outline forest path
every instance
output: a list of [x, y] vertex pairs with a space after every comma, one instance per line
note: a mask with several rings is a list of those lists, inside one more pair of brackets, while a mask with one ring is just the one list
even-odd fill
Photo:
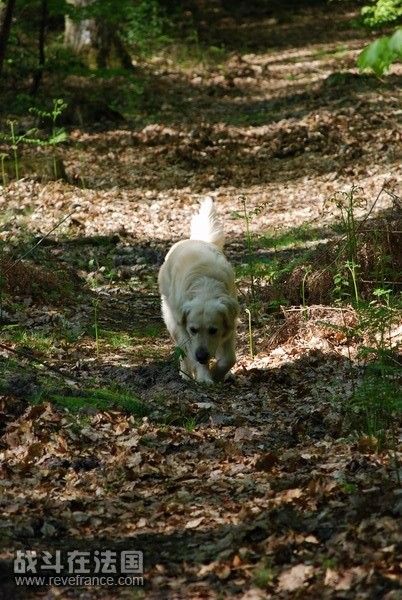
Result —
[[[356, 362], [357, 340], [347, 341], [340, 328], [354, 321], [354, 312], [323, 305], [288, 312], [280, 324], [269, 316], [272, 310], [264, 279], [257, 277], [255, 303], [252, 307], [242, 197], [247, 199], [255, 259], [268, 270], [326, 238], [340, 221], [333, 208], [324, 209], [324, 202], [337, 191], [361, 185], [369, 206], [373, 205], [384, 183], [392, 190], [398, 181], [397, 66], [385, 82], [356, 75], [355, 61], [363, 42], [339, 5], [285, 14], [222, 20], [211, 31], [211, 46], [224, 42], [226, 53], [211, 50], [215, 60], [177, 65], [166, 56], [141, 67], [149, 76], [141, 114], [116, 126], [108, 124], [72, 129], [62, 157], [71, 183], [23, 180], [9, 185], [2, 201], [8, 218], [3, 228], [5, 237], [25, 228], [36, 236], [44, 235], [68, 213], [75, 212], [38, 251], [39, 259], [59, 262], [66, 271], [80, 274], [84, 297], [70, 296], [54, 306], [38, 302], [38, 289], [19, 290], [20, 309], [12, 316], [18, 327], [52, 340], [50, 348], [29, 350], [64, 374], [64, 380], [27, 362], [6, 374], [4, 464], [5, 549], [3, 598], [167, 598], [310, 599], [398, 598], [397, 554], [401, 503], [396, 487], [392, 451], [375, 452], [366, 437], [357, 433], [347, 404], [354, 387], [361, 382], [362, 372]], [[160, 316], [156, 277], [165, 253], [173, 241], [186, 237], [198, 197], [212, 193], [227, 233], [227, 253], [237, 270], [242, 310], [235, 381], [209, 390], [181, 380], [172, 359], [173, 349]], [[9, 579], [12, 549], [70, 550], [79, 549], [143, 550], [146, 589], [108, 588], [40, 590], [11, 587]], [[88, 406], [67, 414], [60, 406], [90, 399], [92, 390], [108, 390], [104, 411]], [[372, 213], [391, 209], [391, 196], [382, 193]], [[254, 357], [250, 357], [247, 308], [252, 308]], [[115, 405], [138, 401], [134, 417]], [[26, 408], [26, 396], [53, 402]], [[279, 244], [280, 236], [292, 232], [289, 246]]]

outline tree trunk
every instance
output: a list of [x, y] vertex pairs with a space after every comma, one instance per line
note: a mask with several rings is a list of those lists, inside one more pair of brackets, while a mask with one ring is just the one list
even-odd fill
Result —
[[7, 0], [5, 3], [0, 0], [0, 76], [1, 76], [3, 64], [4, 62], [7, 44], [11, 27], [13, 11], [14, 9], [16, 0]]
[[41, 17], [39, 34], [38, 43], [38, 66], [34, 74], [31, 89], [31, 94], [36, 95], [38, 88], [42, 78], [45, 64], [45, 43], [46, 31], [48, 16], [48, 0], [42, 0], [41, 5]]
[[[105, 22], [95, 18], [76, 20], [66, 16], [65, 21], [65, 37], [64, 35], [65, 46], [77, 54], [80, 58], [88, 67], [93, 68], [123, 67], [127, 69], [133, 69], [131, 58], [115, 31]], [[92, 4], [93, 0], [68, 0], [69, 4], [78, 8], [83, 8]]]

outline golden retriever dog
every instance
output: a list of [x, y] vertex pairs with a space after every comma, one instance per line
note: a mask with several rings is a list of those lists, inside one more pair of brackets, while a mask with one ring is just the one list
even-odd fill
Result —
[[191, 378], [200, 383], [213, 384], [224, 380], [235, 361], [236, 322], [239, 310], [237, 301], [233, 269], [223, 254], [224, 234], [216, 214], [212, 198], [206, 197], [203, 201], [197, 214], [192, 218], [190, 239], [178, 242], [170, 249], [160, 270], [158, 278], [162, 304], [162, 314], [169, 333], [176, 344], [183, 352], [180, 362], [180, 370], [184, 378]]

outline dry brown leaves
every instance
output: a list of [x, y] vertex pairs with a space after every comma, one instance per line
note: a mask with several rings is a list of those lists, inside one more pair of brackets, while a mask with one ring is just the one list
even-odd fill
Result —
[[[29, 351], [62, 371], [72, 387], [104, 387], [116, 383], [140, 397], [150, 408], [150, 417], [139, 419], [117, 409], [73, 413], [47, 402], [50, 391], [25, 355], [15, 378], [9, 378], [0, 406], [2, 478], [0, 482], [4, 565], [10, 565], [13, 549], [73, 549], [85, 539], [86, 548], [133, 548], [144, 551], [146, 588], [143, 597], [164, 599], [231, 598], [250, 600], [266, 598], [397, 599], [399, 591], [401, 495], [397, 488], [393, 449], [376, 452], [371, 439], [357, 434], [350, 425], [347, 401], [362, 375], [359, 365], [351, 365], [359, 346], [347, 342], [341, 326], [354, 320], [353, 310], [337, 311], [324, 306], [286, 309], [281, 327], [254, 324], [254, 358], [250, 358], [246, 318], [240, 324], [236, 381], [210, 391], [182, 382], [170, 360], [171, 347], [160, 320], [155, 277], [168, 245], [187, 234], [189, 221], [199, 194], [213, 193], [227, 232], [229, 257], [237, 264], [246, 262], [245, 223], [233, 215], [241, 210], [240, 194], [245, 194], [253, 216], [250, 225], [253, 236], [309, 223], [318, 228], [333, 223], [333, 213], [323, 213], [324, 202], [334, 191], [361, 185], [372, 202], [385, 182], [395, 191], [398, 184], [396, 75], [401, 67], [394, 67], [387, 84], [357, 79], [354, 65], [359, 42], [351, 31], [333, 27], [337, 6], [328, 27], [328, 12], [305, 15], [302, 29], [272, 22], [253, 24], [253, 35], [262, 36], [260, 52], [231, 53], [225, 68], [199, 66], [185, 69], [165, 59], [149, 65], [163, 104], [158, 122], [73, 130], [62, 156], [70, 183], [24, 179], [3, 189], [0, 204], [3, 214], [0, 236], [14, 258], [21, 230], [41, 237], [73, 210], [72, 217], [61, 225], [40, 256], [80, 274], [75, 284], [87, 294], [45, 307], [29, 286], [6, 298], [1, 315], [8, 326], [26, 327], [46, 335], [62, 330], [65, 334], [45, 357], [39, 349]], [[127, 347], [102, 338], [99, 357], [89, 330], [94, 321], [94, 298], [98, 299], [101, 328], [131, 336]], [[45, 598], [126, 598], [130, 590], [94, 589], [88, 591], [51, 589]], [[4, 598], [43, 597], [41, 590], [14, 590], [5, 577]], [[235, 26], [241, 38], [246, 29], [228, 20], [219, 32], [230, 40]], [[9, 340], [1, 350], [2, 368], [14, 357], [6, 348], [22, 348]], [[374, 213], [391, 209], [392, 197], [382, 194]], [[32, 407], [25, 399], [40, 392], [45, 403]], [[51, 390], [66, 385], [52, 371]], [[340, 43], [347, 45], [340, 62], [333, 56]], [[241, 301], [248, 295], [248, 281], [240, 281]], [[267, 32], [279, 46], [267, 51]], [[317, 15], [326, 21], [326, 40]]]

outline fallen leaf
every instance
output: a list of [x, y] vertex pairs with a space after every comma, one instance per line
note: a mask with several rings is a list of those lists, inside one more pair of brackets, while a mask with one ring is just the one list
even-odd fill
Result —
[[307, 580], [311, 577], [314, 571], [314, 567], [311, 565], [307, 565], [303, 563], [295, 565], [290, 569], [286, 571], [282, 572], [279, 578], [278, 588], [282, 591], [294, 591], [298, 589], [304, 585]]
[[204, 518], [203, 516], [189, 521], [185, 524], [185, 529], [194, 529], [198, 527], [204, 520]]
[[44, 449], [44, 444], [43, 444], [39, 442], [33, 442], [29, 447], [26, 455], [24, 459], [25, 464], [26, 463], [30, 463], [34, 461], [40, 457], [43, 453]]
[[115, 428], [114, 433], [117, 437], [118, 436], [122, 434], [127, 430], [128, 426], [127, 422], [121, 421], [123, 422], [118, 423], [117, 427]]
[[268, 452], [258, 458], [256, 462], [255, 467], [257, 471], [264, 471], [268, 472], [272, 470], [272, 469], [279, 461], [277, 455], [271, 452]]

